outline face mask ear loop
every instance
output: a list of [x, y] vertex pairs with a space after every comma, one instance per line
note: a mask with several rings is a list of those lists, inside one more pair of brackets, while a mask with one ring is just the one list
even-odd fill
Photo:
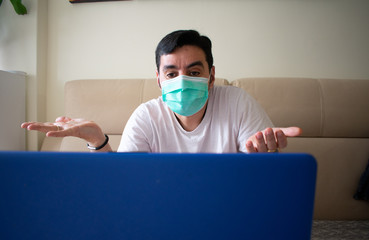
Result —
[[[208, 91], [210, 88], [211, 80], [212, 76], [211, 71], [210, 69], [209, 78]], [[214, 79], [214, 84], [215, 82], [215, 77]]]
[[161, 85], [161, 81], [159, 76], [158, 79], [158, 84], [160, 89], [162, 89]]

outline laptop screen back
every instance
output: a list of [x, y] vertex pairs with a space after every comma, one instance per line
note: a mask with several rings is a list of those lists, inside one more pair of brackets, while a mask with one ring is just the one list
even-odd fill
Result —
[[21, 152], [0, 152], [0, 239], [162, 239], [310, 239], [312, 220], [316, 173], [316, 162], [312, 156], [304, 154], [159, 154], [137, 153], [69, 153]]

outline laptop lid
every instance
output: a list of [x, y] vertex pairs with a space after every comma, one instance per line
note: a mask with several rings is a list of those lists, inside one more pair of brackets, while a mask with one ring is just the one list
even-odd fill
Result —
[[0, 239], [133, 239], [137, 240], [190, 239], [310, 239], [317, 165], [313, 157], [306, 154], [161, 154], [139, 153], [60, 153], [38, 152], [0, 152]]

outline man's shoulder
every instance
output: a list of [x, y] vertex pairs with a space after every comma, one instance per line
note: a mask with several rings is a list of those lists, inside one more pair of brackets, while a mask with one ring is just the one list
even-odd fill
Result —
[[219, 91], [232, 92], [230, 93], [235, 92], [246, 92], [243, 89], [232, 85], [214, 85], [214, 89], [217, 89]]
[[159, 97], [152, 99], [142, 103], [138, 106], [138, 109], [153, 108], [154, 106], [154, 108], [158, 107], [158, 106], [163, 104], [162, 98], [160, 95]]
[[220, 86], [214, 86], [213, 91], [214, 97], [217, 98], [221, 98], [234, 99], [238, 99], [241, 97], [245, 97], [249, 95], [241, 88], [229, 85], [222, 85]]
[[137, 107], [135, 111], [136, 113], [145, 114], [155, 114], [159, 112], [162, 112], [165, 108], [165, 104], [163, 101], [161, 95], [160, 97], [153, 99], [149, 100], [146, 102], [142, 103]]

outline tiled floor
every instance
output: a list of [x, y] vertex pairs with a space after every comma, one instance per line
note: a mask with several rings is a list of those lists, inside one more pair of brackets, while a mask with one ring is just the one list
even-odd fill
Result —
[[330, 221], [318, 220], [313, 222], [312, 235], [312, 240], [369, 240], [369, 220], [363, 221]]

